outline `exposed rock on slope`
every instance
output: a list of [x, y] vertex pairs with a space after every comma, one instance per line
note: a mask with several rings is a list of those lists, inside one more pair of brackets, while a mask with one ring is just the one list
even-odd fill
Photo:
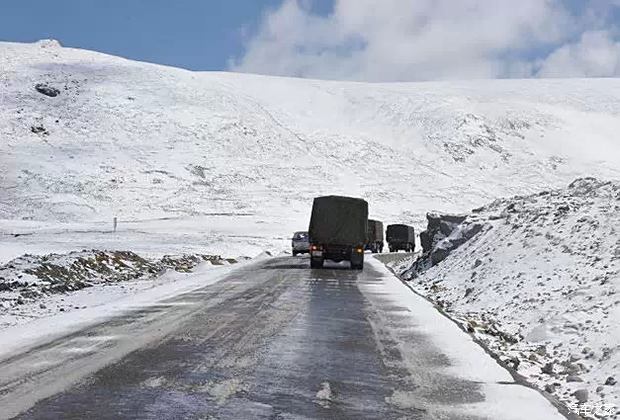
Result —
[[55, 97], [59, 95], [61, 91], [54, 87], [48, 86], [47, 84], [43, 83], [39, 83], [35, 85], [35, 89], [40, 93], [46, 96], [51, 97]]
[[427, 213], [426, 217], [428, 222], [427, 229], [420, 233], [420, 237], [424, 256], [429, 261], [420, 261], [429, 265], [435, 265], [442, 261], [455, 249], [480, 232], [482, 225], [473, 221], [468, 219], [466, 215], [456, 215], [436, 213]]
[[[433, 248], [415, 264], [405, 262], [394, 268], [410, 278], [416, 289], [438, 303], [505, 360], [542, 389], [555, 394], [569, 405], [579, 403], [582, 412], [590, 410], [605, 418], [616, 418], [608, 414], [620, 409], [620, 389], [614, 383], [620, 372], [620, 240], [620, 183], [584, 178], [573, 182], [567, 188], [500, 200], [478, 209], [450, 232], [433, 231], [441, 240], [435, 240]], [[480, 226], [480, 233], [458, 246], [445, 246], [473, 226]], [[432, 264], [432, 255], [441, 249], [450, 249], [449, 255], [437, 265]], [[430, 216], [429, 225], [436, 226], [436, 216]]]

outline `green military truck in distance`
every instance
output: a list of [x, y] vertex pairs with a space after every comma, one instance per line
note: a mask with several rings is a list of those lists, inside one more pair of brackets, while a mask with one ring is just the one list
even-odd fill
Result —
[[364, 248], [367, 238], [368, 214], [368, 203], [363, 199], [339, 196], [326, 196], [314, 198], [309, 229], [310, 244], [311, 268], [322, 268], [325, 260], [330, 260], [335, 262], [350, 261], [351, 269], [363, 269], [364, 257]]
[[369, 250], [373, 253], [382, 253], [384, 245], [384, 237], [383, 224], [381, 221], [369, 219], [368, 222], [367, 236], [367, 240], [365, 245], [365, 249]]
[[397, 252], [402, 249], [406, 252], [414, 252], [415, 248], [415, 232], [413, 227], [411, 226], [400, 224], [393, 224], [387, 226], [387, 240], [390, 252]]

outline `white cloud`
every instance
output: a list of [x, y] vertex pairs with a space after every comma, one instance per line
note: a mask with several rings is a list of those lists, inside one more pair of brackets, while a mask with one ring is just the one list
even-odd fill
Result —
[[620, 42], [614, 41], [609, 31], [591, 31], [583, 34], [578, 42], [562, 46], [547, 57], [540, 66], [537, 75], [541, 77], [593, 77], [620, 76]]
[[[334, 11], [328, 16], [317, 16], [310, 11], [308, 1], [284, 0], [280, 7], [266, 14], [258, 32], [248, 40], [244, 55], [230, 62], [230, 69], [237, 71], [317, 78], [380, 81], [518, 77], [563, 75], [559, 70], [569, 62], [573, 70], [565, 75], [611, 75], [613, 58], [617, 56], [617, 45], [613, 39], [614, 33], [604, 30], [606, 15], [616, 0], [588, 0], [578, 16], [571, 14], [562, 0], [392, 0], [335, 0]], [[593, 54], [588, 50], [593, 47], [598, 51]], [[547, 57], [539, 55], [552, 50]]]

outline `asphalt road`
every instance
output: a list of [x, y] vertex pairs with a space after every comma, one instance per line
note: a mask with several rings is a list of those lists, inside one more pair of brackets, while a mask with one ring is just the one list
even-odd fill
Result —
[[455, 412], [454, 408], [484, 401], [480, 383], [455, 378], [445, 372], [450, 360], [423, 335], [402, 327], [402, 315], [409, 310], [384, 301], [380, 287], [370, 294], [360, 289], [380, 283], [379, 275], [368, 264], [362, 273], [338, 267], [310, 271], [307, 258], [288, 258], [270, 260], [238, 269], [220, 282], [151, 307], [139, 309], [0, 362], [0, 417], [16, 416], [20, 419], [122, 419], [424, 419], [431, 418], [478, 419], [477, 415]]

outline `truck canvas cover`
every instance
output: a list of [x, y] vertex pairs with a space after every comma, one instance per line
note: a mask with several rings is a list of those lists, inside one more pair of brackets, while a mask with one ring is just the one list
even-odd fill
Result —
[[395, 224], [387, 226], [387, 238], [388, 242], [407, 242], [414, 243], [414, 228], [410, 226], [399, 224]]
[[341, 245], [353, 245], [362, 244], [366, 241], [368, 209], [368, 203], [362, 199], [338, 196], [327, 196], [323, 197], [318, 197], [314, 199], [309, 229], [310, 238], [313, 243]]

